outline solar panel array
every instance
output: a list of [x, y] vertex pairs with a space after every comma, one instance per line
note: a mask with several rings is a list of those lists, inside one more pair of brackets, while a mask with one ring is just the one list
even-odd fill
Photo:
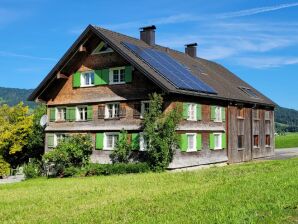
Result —
[[130, 50], [137, 56], [151, 67], [156, 71], [164, 78], [171, 82], [175, 87], [179, 89], [195, 91], [207, 93], [216, 94], [216, 91], [211, 87], [206, 84], [197, 77], [195, 76], [182, 65], [174, 59], [167, 54], [163, 52], [153, 49], [140, 47], [126, 42], [121, 43]]

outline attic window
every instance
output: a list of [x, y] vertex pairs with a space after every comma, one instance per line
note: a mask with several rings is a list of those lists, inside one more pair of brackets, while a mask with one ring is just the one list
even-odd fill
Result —
[[252, 98], [259, 98], [257, 94], [251, 89], [247, 87], [239, 87], [242, 91]]
[[100, 54], [112, 52], [114, 51], [104, 42], [102, 40], [97, 47], [96, 46], [95, 50], [93, 50], [92, 54]]

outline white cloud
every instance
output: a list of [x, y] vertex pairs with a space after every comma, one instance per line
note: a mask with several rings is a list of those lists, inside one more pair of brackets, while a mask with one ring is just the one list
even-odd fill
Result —
[[18, 58], [31, 59], [35, 60], [52, 61], [56, 61], [57, 59], [46, 57], [41, 57], [29, 55], [15, 53], [13, 52], [4, 51], [0, 51], [0, 57], [13, 57]]
[[245, 57], [237, 58], [236, 61], [239, 65], [242, 65], [248, 67], [259, 69], [263, 69], [280, 67], [286, 65], [291, 65], [298, 64], [298, 57], [271, 57], [267, 56], [269, 57]]

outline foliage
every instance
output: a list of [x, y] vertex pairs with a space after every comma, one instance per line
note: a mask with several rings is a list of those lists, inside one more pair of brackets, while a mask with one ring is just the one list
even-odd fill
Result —
[[33, 159], [33, 160], [24, 165], [23, 170], [24, 173], [27, 180], [28, 179], [35, 178], [41, 176], [42, 172], [42, 165], [40, 161], [38, 160]]
[[5, 161], [2, 157], [1, 155], [0, 158], [0, 177], [4, 177], [9, 175], [10, 173], [10, 164]]
[[298, 132], [298, 111], [296, 110], [285, 108], [277, 106], [275, 110], [276, 132], [277, 131], [278, 133], [285, 132]]
[[286, 133], [283, 135], [279, 135], [275, 137], [275, 147], [278, 148], [291, 148], [298, 147], [298, 132], [296, 133]]
[[157, 171], [166, 169], [172, 160], [173, 156], [173, 149], [175, 149], [177, 145], [177, 141], [176, 130], [178, 124], [181, 119], [181, 114], [177, 108], [163, 115], [162, 109], [163, 99], [161, 95], [155, 93], [150, 96], [150, 102], [149, 111], [145, 113], [143, 127], [144, 125], [144, 138], [147, 143], [147, 161], [150, 165], [151, 169]]
[[80, 175], [82, 172], [81, 168], [76, 167], [72, 166], [65, 168], [63, 175], [63, 177], [69, 177], [80, 176]]
[[120, 133], [120, 137], [117, 143], [115, 148], [111, 154], [110, 157], [113, 163], [128, 163], [132, 150], [132, 145], [128, 138], [127, 131], [123, 130]]
[[65, 168], [72, 166], [79, 167], [83, 166], [89, 162], [89, 158], [92, 152], [93, 145], [91, 139], [89, 135], [74, 135], [68, 137], [64, 140], [54, 149], [44, 154], [43, 160], [47, 166], [53, 164], [58, 176], [63, 175]]

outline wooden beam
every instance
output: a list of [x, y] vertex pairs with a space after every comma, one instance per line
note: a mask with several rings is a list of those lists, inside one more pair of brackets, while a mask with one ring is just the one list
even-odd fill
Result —
[[68, 79], [68, 76], [65, 75], [60, 72], [58, 72], [57, 75], [57, 79]]
[[86, 52], [87, 51], [85, 46], [81, 45], [80, 46], [78, 51], [81, 52]]

